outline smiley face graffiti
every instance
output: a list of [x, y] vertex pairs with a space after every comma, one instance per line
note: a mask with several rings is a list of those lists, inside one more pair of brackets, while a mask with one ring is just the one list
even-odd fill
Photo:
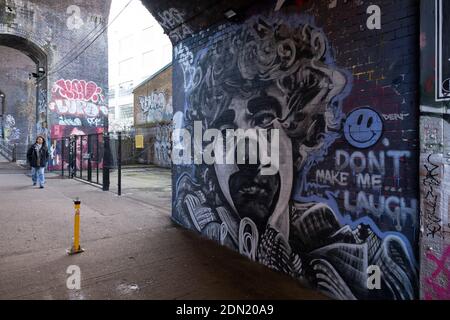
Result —
[[353, 146], [361, 149], [370, 147], [377, 143], [382, 134], [383, 128], [383, 123], [381, 118], [377, 112], [367, 107], [363, 107], [355, 110], [349, 114], [344, 126], [344, 135], [349, 144]]

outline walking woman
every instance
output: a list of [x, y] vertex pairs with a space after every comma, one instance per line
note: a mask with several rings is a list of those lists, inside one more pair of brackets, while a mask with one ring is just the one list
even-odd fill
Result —
[[49, 156], [49, 154], [45, 139], [41, 136], [38, 136], [35, 143], [30, 147], [27, 153], [27, 157], [29, 164], [30, 162], [33, 185], [34, 187], [39, 181], [39, 186], [41, 189], [44, 188], [45, 179], [44, 172]]

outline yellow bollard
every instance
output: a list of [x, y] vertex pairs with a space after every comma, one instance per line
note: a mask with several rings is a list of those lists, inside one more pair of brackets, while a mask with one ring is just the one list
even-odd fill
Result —
[[74, 220], [74, 240], [72, 248], [66, 252], [70, 255], [77, 254], [85, 251], [81, 248], [80, 243], [80, 211], [81, 201], [77, 198], [74, 202], [75, 215]]

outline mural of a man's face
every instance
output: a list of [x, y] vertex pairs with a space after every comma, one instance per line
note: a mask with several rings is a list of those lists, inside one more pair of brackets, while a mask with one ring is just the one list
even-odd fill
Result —
[[[279, 196], [280, 186], [287, 177], [283, 176], [286, 168], [280, 168], [277, 174], [269, 175], [262, 175], [261, 170], [261, 162], [259, 158], [256, 165], [248, 164], [248, 159], [245, 164], [237, 165], [237, 171], [231, 175], [228, 184], [230, 190], [233, 203], [240, 217], [247, 217], [253, 220], [260, 230], [264, 228], [276, 205]], [[268, 129], [268, 150], [271, 146], [270, 135], [270, 130], [275, 128], [273, 122], [282, 117], [284, 103], [279, 95], [271, 95], [265, 92], [258, 92], [248, 98], [236, 97], [232, 99], [230, 109], [234, 111], [235, 117], [233, 127], [246, 130], [250, 128], [257, 128]], [[282, 135], [281, 139], [286, 139], [286, 135]], [[261, 147], [256, 140], [255, 145]], [[248, 158], [248, 147], [246, 153]]]
[[[326, 198], [313, 194], [308, 174], [320, 163], [333, 157], [328, 154], [332, 145], [342, 134], [343, 115], [342, 104], [351, 87], [351, 75], [334, 65], [333, 53], [321, 29], [313, 26], [309, 20], [302, 22], [276, 18], [256, 17], [250, 19], [221, 41], [210, 43], [186, 61], [180, 61], [185, 88], [184, 125], [193, 131], [193, 121], [201, 121], [202, 129], [218, 129], [225, 136], [226, 129], [245, 130], [263, 128], [269, 131], [268, 148], [277, 143], [280, 156], [276, 174], [264, 176], [261, 163], [214, 164], [214, 171], [208, 164], [182, 169], [178, 175], [174, 216], [177, 221], [198, 231], [210, 238], [236, 249], [242, 254], [274, 269], [288, 273], [340, 298], [345, 297], [353, 299], [358, 295], [366, 298], [366, 279], [357, 275], [366, 275], [367, 261], [388, 263], [393, 275], [383, 285], [390, 294], [403, 297], [403, 290], [413, 297], [414, 266], [409, 262], [407, 250], [395, 235], [380, 236], [367, 220], [356, 228], [348, 224], [336, 204], [335, 196], [330, 194]], [[239, 134], [233, 150], [224, 149], [236, 155], [241, 140], [245, 142], [250, 138]], [[374, 122], [356, 116], [355, 124], [369, 128]], [[279, 140], [269, 138], [272, 130], [278, 130]], [[248, 161], [250, 148], [246, 148], [246, 155], [237, 157]], [[354, 135], [357, 130], [352, 127], [348, 131]], [[225, 153], [223, 158], [229, 161], [230, 154]]]
[[[290, 96], [297, 96], [297, 99], [302, 101], [302, 106], [293, 114], [289, 105], [288, 95], [279, 88], [275, 82], [247, 96], [237, 95], [231, 99], [228, 115], [228, 122], [227, 127], [243, 129], [259, 128], [268, 130], [269, 136], [268, 148], [270, 151], [270, 130], [279, 129], [279, 141], [280, 164], [278, 173], [271, 175], [262, 175], [260, 161], [255, 165], [248, 164], [238, 165], [215, 165], [218, 180], [226, 179], [220, 182], [222, 190], [232, 206], [241, 218], [247, 217], [253, 220], [259, 229], [263, 230], [272, 214], [277, 211], [277, 206], [283, 207], [288, 200], [293, 183], [294, 172], [292, 135], [295, 136], [296, 141], [311, 147], [318, 143], [318, 139], [325, 129], [325, 112], [329, 98], [330, 89], [328, 84], [343, 75], [334, 72], [335, 79], [329, 78], [322, 80], [322, 87], [319, 80], [313, 79], [317, 83], [314, 88], [315, 95], [302, 96], [302, 90], [300, 86], [297, 93], [290, 92]], [[314, 76], [319, 78], [318, 71]], [[325, 78], [323, 72], [321, 76]], [[342, 86], [338, 86], [341, 91]]]
[[[301, 147], [309, 150], [320, 149], [327, 130], [331, 127], [338, 128], [341, 114], [340, 104], [333, 105], [333, 101], [343, 90], [346, 85], [346, 78], [331, 62], [325, 38], [321, 31], [308, 25], [292, 27], [287, 25], [271, 25], [262, 20], [250, 23], [228, 43], [217, 44], [197, 61], [194, 81], [188, 95], [191, 107], [188, 117], [189, 121], [201, 119], [205, 128], [229, 129], [254, 129], [263, 128], [269, 131], [277, 128], [279, 136], [278, 147], [280, 156], [278, 170], [275, 175], [262, 175], [260, 163], [254, 164], [218, 164], [214, 166], [219, 187], [228, 204], [239, 218], [249, 217], [261, 231], [269, 224], [287, 236], [289, 228], [288, 205], [292, 190], [295, 173], [294, 166], [300, 167], [299, 163], [303, 158]], [[272, 149], [270, 140], [267, 149]]]

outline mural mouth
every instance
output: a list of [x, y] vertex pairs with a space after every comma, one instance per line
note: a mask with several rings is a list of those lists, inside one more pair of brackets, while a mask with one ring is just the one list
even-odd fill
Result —
[[366, 143], [372, 140], [376, 135], [376, 134], [372, 129], [371, 131], [372, 135], [368, 138], [364, 139], [360, 139], [355, 137], [353, 131], [352, 133], [350, 130], [349, 135], [355, 142], [360, 143]]
[[245, 168], [240, 170], [232, 175], [229, 180], [230, 192], [233, 202], [238, 213], [241, 218], [247, 217], [253, 220], [258, 227], [259, 228], [264, 228], [277, 202], [280, 185], [280, 175], [278, 174], [269, 176], [261, 174], [259, 169]]

